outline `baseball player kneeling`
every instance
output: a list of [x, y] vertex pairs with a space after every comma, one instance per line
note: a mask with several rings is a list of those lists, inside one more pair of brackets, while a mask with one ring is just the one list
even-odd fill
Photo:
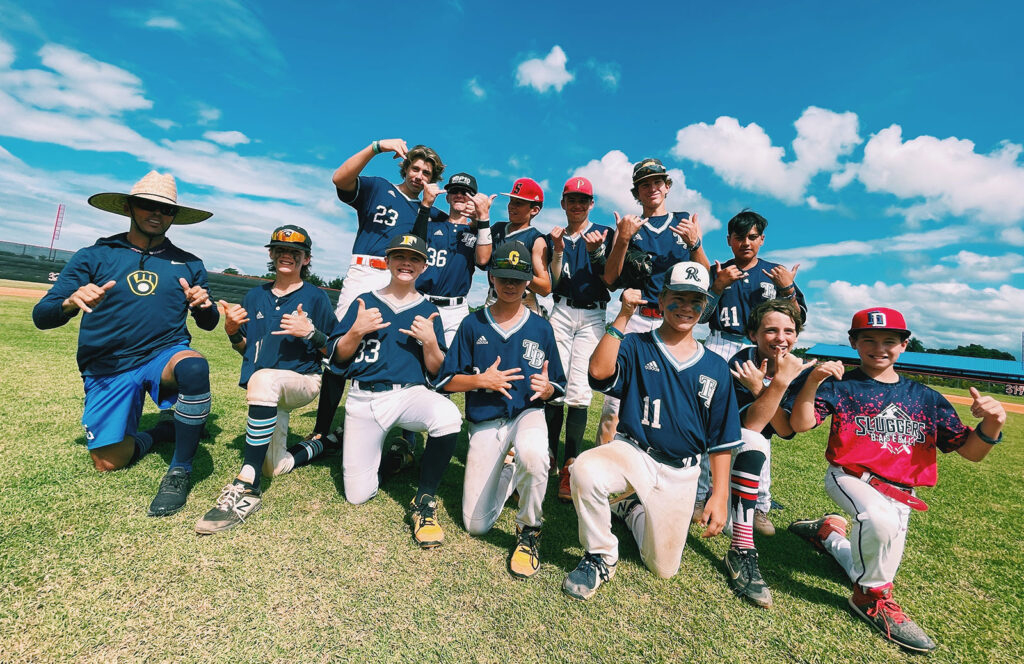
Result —
[[[564, 579], [563, 592], [577, 599], [588, 599], [615, 574], [619, 545], [611, 529], [611, 511], [624, 521], [635, 537], [644, 563], [660, 577], [670, 578], [678, 571], [694, 505], [701, 456], [709, 453], [714, 487], [703, 516], [706, 538], [720, 533], [728, 517], [730, 451], [741, 444], [740, 422], [729, 369], [724, 360], [693, 339], [692, 331], [707, 304], [709, 278], [706, 268], [695, 262], [679, 262], [669, 270], [657, 301], [663, 316], [660, 328], [648, 332], [623, 334], [628, 321], [643, 300], [638, 289], [624, 291], [622, 309], [597, 346], [589, 366], [591, 386], [621, 400], [616, 434], [612, 442], [584, 451], [573, 465], [570, 480], [573, 500], [579, 519], [579, 536], [586, 553], [577, 567]], [[628, 494], [612, 507], [608, 498], [615, 494]]]
[[833, 360], [814, 367], [792, 406], [790, 423], [796, 432], [808, 431], [832, 415], [826, 458], [829, 464], [825, 477], [826, 492], [854, 520], [848, 540], [846, 536], [847, 520], [837, 514], [793, 522], [788, 530], [809, 541], [818, 550], [830, 554], [846, 572], [854, 585], [849, 604], [853, 613], [880, 631], [888, 639], [911, 651], [929, 652], [937, 646], [892, 598], [893, 580], [903, 556], [911, 511], [928, 509], [914, 487], [935, 485], [937, 478], [936, 449], [946, 453], [955, 451], [970, 461], [981, 461], [1001, 439], [1006, 416], [1002, 404], [972, 388], [971, 414], [983, 420], [973, 430], [964, 425], [950, 403], [933, 389], [899, 375], [894, 367], [911, 334], [900, 311], [874, 307], [855, 313], [849, 333], [850, 343], [860, 357], [859, 368], [845, 373], [842, 363]]
[[288, 472], [295, 466], [295, 454], [305, 454], [309, 441], [304, 441], [291, 450], [286, 450], [290, 412], [311, 402], [320, 393], [323, 352], [328, 336], [337, 323], [331, 302], [323, 291], [302, 278], [309, 274], [312, 243], [308, 233], [302, 227], [287, 225], [275, 229], [268, 245], [275, 281], [252, 288], [245, 296], [240, 307], [219, 301], [225, 320], [224, 326], [233, 347], [243, 357], [239, 384], [245, 388], [248, 407], [243, 465], [236, 479], [224, 487], [215, 505], [194, 527], [198, 534], [210, 534], [230, 529], [242, 523], [262, 506], [259, 470], [269, 477]]
[[444, 534], [436, 518], [436, 492], [453, 453], [462, 423], [461, 415], [453, 402], [427, 388], [427, 376], [436, 376], [445, 356], [444, 334], [437, 308], [415, 290], [415, 281], [426, 268], [427, 248], [423, 239], [414, 235], [401, 235], [391, 241], [386, 251], [386, 260], [392, 279], [387, 287], [361, 295], [350, 306], [337, 328], [346, 332], [332, 337], [328, 345], [332, 363], [347, 367], [346, 375], [354, 381], [345, 404], [346, 414], [343, 445], [343, 472], [345, 497], [352, 504], [362, 504], [375, 496], [378, 490], [378, 473], [384, 440], [391, 428], [428, 432], [428, 440], [422, 457], [419, 487], [410, 507], [413, 538], [423, 548], [434, 548], [443, 544]]
[[[465, 409], [470, 434], [463, 493], [463, 521], [471, 535], [482, 535], [492, 528], [511, 493], [518, 489], [517, 542], [508, 560], [509, 573], [518, 578], [529, 578], [539, 570], [539, 543], [542, 521], [542, 508], [549, 468], [546, 424], [543, 407], [550, 398], [564, 395], [566, 381], [550, 323], [524, 306], [522, 298], [533, 273], [529, 250], [522, 242], [512, 241], [499, 245], [491, 261], [490, 275], [497, 300], [490, 306], [470, 314], [462, 323], [444, 363], [438, 383], [447, 392], [466, 392]], [[505, 463], [509, 451], [514, 449], [514, 461]]]

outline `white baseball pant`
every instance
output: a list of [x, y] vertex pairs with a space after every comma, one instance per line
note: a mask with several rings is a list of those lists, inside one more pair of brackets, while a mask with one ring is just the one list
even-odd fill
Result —
[[320, 394], [321, 374], [301, 374], [290, 370], [270, 369], [260, 369], [253, 373], [248, 382], [246, 396], [248, 405], [267, 406], [274, 406], [278, 408], [276, 426], [272, 436], [264, 462], [262, 471], [265, 476], [273, 477], [286, 454], [290, 415], [290, 411], [307, 405]]
[[342, 319], [353, 301], [362, 294], [384, 288], [390, 283], [391, 275], [388, 269], [379, 269], [365, 265], [359, 265], [352, 263], [349, 268], [343, 283], [336, 308], [335, 313], [338, 320]]
[[[759, 477], [758, 494], [755, 509], [766, 513], [770, 511], [772, 502], [770, 490], [771, 482], [771, 443], [758, 432], [753, 432], [745, 428], [741, 430], [744, 437], [745, 444], [739, 448], [733, 449], [733, 459], [739, 451], [748, 449], [746, 444], [748, 433], [754, 434], [764, 442], [763, 446], [752, 448], [763, 452], [765, 456], [765, 461]], [[706, 456], [701, 462], [700, 467], [701, 471], [699, 479], [697, 495], [698, 499], [706, 500], [711, 491], [710, 465]]]
[[410, 431], [425, 432], [432, 438], [460, 432], [463, 420], [457, 406], [449, 399], [420, 385], [396, 389], [385, 392], [372, 392], [360, 389], [355, 382], [348, 394], [345, 406], [346, 411], [343, 446], [343, 473], [345, 497], [351, 504], [361, 504], [376, 496], [379, 487], [378, 476], [383, 444], [390, 429], [397, 427]]
[[[489, 531], [497, 520], [508, 497], [514, 489], [519, 491], [519, 501], [516, 523], [520, 526], [540, 528], [542, 524], [542, 506], [548, 480], [549, 464], [547, 430], [543, 408], [532, 408], [511, 419], [496, 419], [468, 425], [470, 434], [464, 481], [463, 502], [463, 522], [470, 535], [481, 535]], [[515, 450], [514, 475], [504, 471], [504, 459], [511, 448]]]
[[548, 319], [552, 327], [567, 383], [565, 396], [551, 402], [557, 404], [564, 403], [571, 407], [588, 407], [592, 399], [592, 391], [589, 386], [588, 369], [590, 359], [604, 331], [606, 313], [604, 309], [585, 310], [571, 307], [562, 302], [556, 302]]
[[849, 540], [834, 534], [824, 544], [826, 549], [846, 572], [852, 581], [866, 588], [877, 588], [893, 581], [903, 556], [911, 508], [907, 505], [883, 495], [866, 482], [831, 465], [825, 475], [825, 489], [830, 496], [852, 519]]
[[464, 300], [462, 304], [458, 305], [443, 306], [437, 305], [445, 336], [446, 346], [450, 348], [456, 333], [463, 319], [467, 317], [469, 313], [468, 302]]
[[[635, 312], [627, 323], [625, 333], [647, 332], [655, 330], [661, 326], [662, 322], [662, 318], [647, 317]], [[605, 394], [601, 417], [602, 422], [611, 417], [616, 417], [619, 409], [619, 399]]]
[[627, 525], [635, 538], [645, 565], [659, 577], [670, 578], [678, 572], [694, 506], [699, 466], [696, 462], [690, 467], [676, 468], [658, 462], [633, 445], [618, 437], [605, 445], [592, 448], [579, 455], [571, 467], [570, 480], [573, 500], [578, 516], [579, 539], [586, 552], [601, 554], [607, 564], [612, 564], [618, 561], [618, 539], [612, 534], [609, 496], [633, 489], [643, 505], [632, 511], [627, 520]]

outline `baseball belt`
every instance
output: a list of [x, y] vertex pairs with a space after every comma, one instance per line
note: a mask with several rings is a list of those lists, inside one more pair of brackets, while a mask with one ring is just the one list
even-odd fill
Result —
[[564, 302], [568, 307], [585, 310], [606, 309], [607, 303], [605, 302], [599, 302], [581, 303], [560, 295], [554, 295], [553, 298], [556, 303]]
[[724, 340], [736, 343], [747, 343], [748, 341], [744, 335], [718, 330], [712, 330], [710, 334], [717, 335]]
[[628, 443], [645, 453], [657, 462], [667, 465], [674, 468], [687, 468], [696, 465], [699, 461], [699, 457], [675, 458], [663, 451], [648, 445], [645, 445], [629, 436], [618, 432], [615, 437]]
[[459, 297], [451, 298], [426, 295], [426, 299], [437, 306], [457, 306], [461, 305], [466, 301], [466, 297]]
[[642, 316], [661, 319], [663, 315], [659, 308], [655, 307], [639, 307], [637, 310]]
[[354, 387], [359, 390], [371, 392], [386, 392], [401, 389], [415, 385], [415, 383], [406, 383], [398, 384], [380, 381], [372, 382], [366, 382], [354, 381]]
[[917, 511], [927, 511], [928, 507], [924, 501], [916, 496], [913, 487], [889, 481], [869, 472], [860, 473], [838, 465], [834, 466], [847, 474], [855, 477], [867, 483], [885, 496], [904, 504]]
[[355, 265], [365, 265], [375, 269], [386, 270], [387, 266], [385, 259], [367, 255], [353, 255], [353, 261]]

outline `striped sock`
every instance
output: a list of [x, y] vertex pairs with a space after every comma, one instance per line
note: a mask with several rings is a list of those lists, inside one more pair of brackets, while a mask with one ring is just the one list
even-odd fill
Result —
[[259, 488], [260, 476], [258, 469], [262, 468], [263, 462], [266, 457], [268, 447], [277, 424], [277, 406], [269, 406], [249, 405], [246, 430], [246, 444], [243, 456], [243, 466], [238, 478], [253, 484], [255, 488]]
[[294, 462], [293, 469], [307, 464], [322, 454], [325, 447], [322, 438], [304, 439], [288, 449], [288, 453], [292, 455]]
[[730, 487], [731, 491], [730, 506], [733, 533], [731, 548], [736, 549], [754, 549], [753, 530], [753, 521], [758, 492], [760, 471], [765, 459], [764, 452], [749, 450], [738, 454], [734, 460], [730, 478]]

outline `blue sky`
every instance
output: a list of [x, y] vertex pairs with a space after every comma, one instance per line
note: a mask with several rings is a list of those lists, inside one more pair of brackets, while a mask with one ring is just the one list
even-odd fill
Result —
[[[976, 342], [1020, 353], [1024, 291], [1024, 135], [1018, 29], [1024, 16], [1019, 4], [859, 3], [854, 8], [817, 3], [645, 4], [627, 14], [620, 3], [425, 3], [375, 7], [368, 3], [240, 3], [229, 0], [136, 4], [35, 1], [30, 8], [0, 0], [0, 226], [5, 238], [47, 246], [58, 203], [67, 207], [59, 248], [74, 249], [127, 228], [123, 219], [87, 207], [85, 198], [99, 191], [125, 191], [151, 167], [177, 176], [181, 201], [216, 213], [201, 225], [172, 229], [172, 240], [203, 257], [209, 268], [262, 272], [268, 233], [280, 223], [299, 223], [314, 235], [314, 270], [328, 279], [345, 273], [356, 219], [334, 196], [329, 175], [345, 158], [374, 139], [396, 137], [436, 147], [452, 172], [473, 171], [486, 193], [506, 191], [515, 177], [530, 176], [543, 183], [549, 201], [536, 224], [546, 229], [564, 219], [557, 203], [559, 187], [569, 175], [584, 174], [594, 181], [598, 202], [592, 220], [611, 225], [612, 213], [638, 210], [628, 193], [630, 162], [657, 155], [674, 171], [670, 207], [698, 212], [711, 260], [730, 258], [722, 226], [741, 208], [751, 207], [769, 218], [764, 257], [800, 267], [797, 279], [808, 295], [811, 315], [801, 342], [841, 342], [853, 311], [877, 304], [900, 308], [925, 345], [946, 347]], [[397, 165], [385, 156], [376, 158], [364, 172], [397, 180]]]

